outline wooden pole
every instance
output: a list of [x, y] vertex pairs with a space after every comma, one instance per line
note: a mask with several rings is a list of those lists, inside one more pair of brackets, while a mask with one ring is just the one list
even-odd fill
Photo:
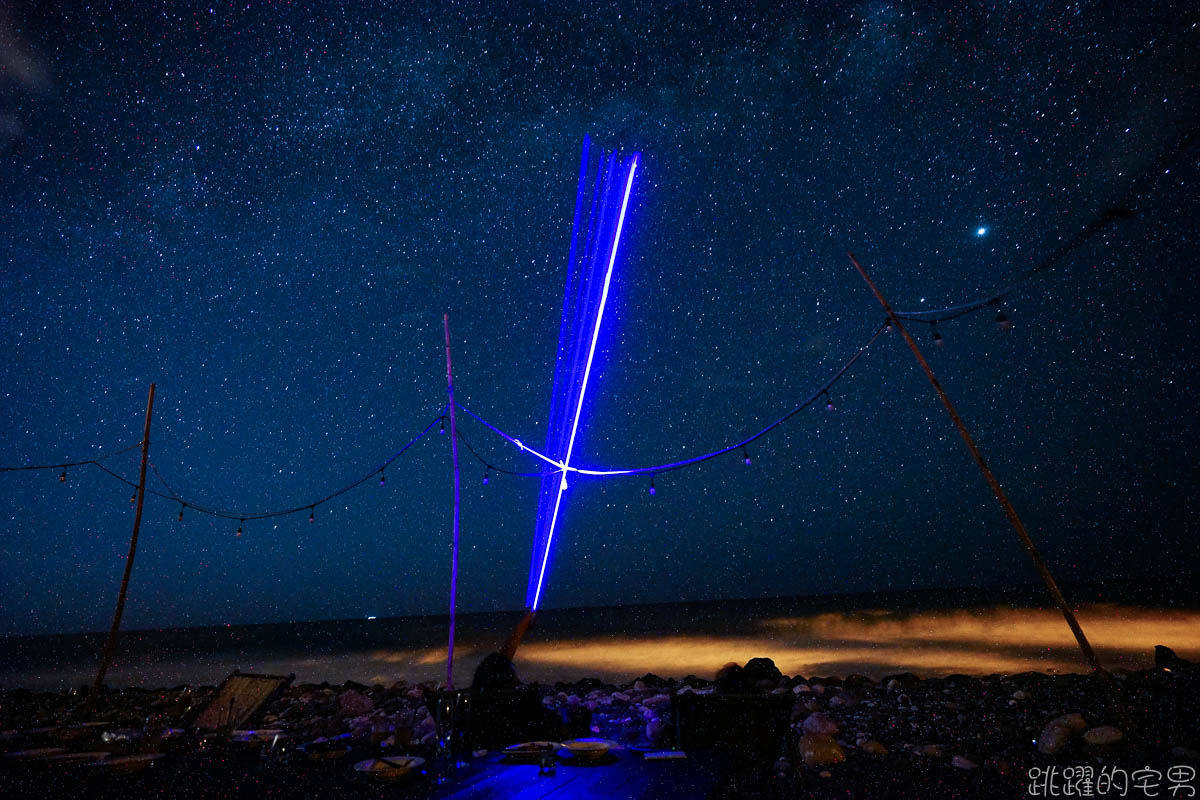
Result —
[[115, 653], [116, 644], [126, 599], [128, 586], [135, 557], [144, 502], [150, 430], [156, 385], [152, 383], [149, 389], [145, 418], [139, 481], [137, 488], [137, 496], [135, 516], [128, 555], [120, 588], [114, 617], [93, 688], [93, 694], [99, 691]]
[[453, 383], [448, 312], [444, 317], [446, 368], [449, 402], [450, 429], [453, 469], [454, 501], [453, 516], [453, 538], [449, 617], [449, 637], [448, 644], [446, 689], [453, 689], [453, 661], [455, 637], [457, 580], [460, 532], [460, 480], [456, 428], [456, 420]]
[[940, 384], [916, 343], [853, 254], [848, 253], [851, 262], [870, 288], [888, 315], [890, 322], [903, 336], [947, 411], [971, 455], [980, 469], [1029, 555], [1055, 603], [1063, 614], [1085, 658], [1094, 672], [1107, 676], [1080, 625], [1013, 506], [986, 462], [982, 454], [948, 396]]
[[502, 647], [500, 653], [510, 662], [514, 660], [515, 654], [525, 634], [533, 624], [537, 611], [528, 608], [525, 613]]

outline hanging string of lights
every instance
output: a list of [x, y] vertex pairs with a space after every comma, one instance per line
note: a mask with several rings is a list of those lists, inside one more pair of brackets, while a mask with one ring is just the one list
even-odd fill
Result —
[[99, 466], [104, 460], [117, 456], [142, 446], [140, 441], [127, 447], [110, 452], [93, 459], [79, 461], [10, 467], [0, 467], [0, 472], [13, 472], [57, 469], [61, 471], [59, 478], [60, 482], [65, 482], [68, 468], [91, 465]]
[[[600, 477], [611, 477], [627, 475], [653, 475], [680, 469], [714, 459], [736, 450], [741, 450], [743, 461], [751, 464], [747, 448], [751, 444], [777, 428], [819, 400], [824, 399], [826, 411], [834, 411], [834, 406], [829, 390], [841, 380], [868, 349], [887, 329], [887, 325], [880, 325], [869, 340], [800, 404], [763, 428], [743, 439], [729, 445], [698, 456], [650, 466], [620, 469], [600, 469], [563, 464], [554, 460], [507, 433], [463, 405], [456, 402], [456, 406], [480, 423], [522, 450], [554, 466], [556, 472], [569, 472]], [[649, 494], [655, 494], [656, 490], [652, 480]], [[540, 476], [553, 473], [534, 473]], [[482, 463], [489, 463], [481, 458]]]
[[497, 466], [479, 453], [464, 435], [461, 428], [457, 432], [458, 439], [468, 451], [485, 469], [482, 483], [487, 486], [490, 481], [490, 473], [494, 472], [519, 477], [544, 477], [560, 472], [556, 469], [539, 472], [527, 472], [517, 471]]
[[[430, 432], [433, 428], [444, 424], [445, 412], [444, 407], [441, 414], [436, 417], [402, 447], [365, 475], [328, 493], [320, 498], [287, 508], [249, 512], [215, 508], [184, 497], [169, 484], [152, 461], [149, 465], [166, 492], [146, 486], [145, 493], [180, 504], [178, 519], [183, 520], [184, 512], [189, 510], [197, 513], [239, 522], [238, 535], [242, 534], [246, 522], [256, 520], [280, 517], [309, 511], [309, 522], [315, 521], [315, 510], [320, 506], [348, 492], [378, 475], [382, 486], [386, 484], [385, 470]], [[100, 462], [104, 459], [115, 456], [141, 446], [140, 442], [132, 446], [95, 459], [61, 464], [24, 467], [0, 468], [4, 472], [23, 470], [64, 468], [64, 473], [59, 478], [65, 482], [65, 467], [92, 465], [118, 481], [135, 490], [138, 484]]]
[[1057, 266], [1066, 256], [1113, 223], [1134, 218], [1136, 214], [1128, 207], [1135, 204], [1138, 195], [1164, 174], [1170, 174], [1172, 165], [1188, 156], [1200, 140], [1200, 130], [1193, 127], [1162, 150], [1159, 155], [1140, 170], [1112, 205], [1099, 213], [1073, 236], [1053, 251], [1040, 262], [1019, 275], [1008, 285], [974, 301], [936, 309], [894, 312], [902, 320], [929, 323], [933, 329], [933, 341], [940, 346], [944, 344], [944, 339], [936, 328], [937, 322], [946, 322], [987, 307], [998, 307], [994, 322], [1000, 330], [1009, 330], [1013, 325], [1001, 305], [1006, 297], [1030, 281]]
[[1002, 330], [1009, 330], [1012, 324], [1001, 304], [1006, 297], [1040, 275], [1050, 270], [1069, 254], [1116, 221], [1132, 218], [1132, 212], [1122, 207], [1113, 207], [1106, 210], [1095, 217], [1074, 236], [1059, 247], [1043, 260], [1017, 277], [1008, 285], [985, 296], [966, 303], [935, 309], [911, 311], [895, 311], [896, 316], [906, 321], [924, 322], [930, 325], [933, 331], [933, 341], [939, 346], [944, 343], [944, 339], [936, 327], [937, 323], [950, 321], [987, 307], [998, 308], [994, 323]]

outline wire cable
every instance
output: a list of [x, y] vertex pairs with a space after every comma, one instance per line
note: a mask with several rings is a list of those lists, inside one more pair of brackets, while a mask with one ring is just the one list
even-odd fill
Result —
[[[288, 508], [275, 510], [251, 512], [240, 512], [210, 507], [187, 499], [175, 491], [152, 463], [150, 465], [158, 479], [168, 491], [164, 492], [148, 487], [144, 490], [149, 494], [179, 503], [184, 507], [199, 513], [231, 520], [248, 521], [279, 517], [309, 511], [346, 493], [382, 472], [445, 419], [444, 412], [436, 417], [401, 448], [372, 470], [358, 479], [335, 490], [319, 499]], [[93, 461], [88, 463], [93, 464], [107, 474], [131, 487], [136, 488], [136, 483], [103, 465]]]
[[81, 461], [12, 467], [0, 467], [0, 472], [11, 472], [53, 469], [62, 469], [99, 463], [107, 459], [133, 450], [141, 446], [142, 442], [138, 441], [134, 444], [119, 450], [113, 451], [96, 458]]

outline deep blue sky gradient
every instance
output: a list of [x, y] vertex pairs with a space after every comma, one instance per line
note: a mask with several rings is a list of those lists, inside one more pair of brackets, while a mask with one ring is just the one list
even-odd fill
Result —
[[[1200, 14], [1179, 3], [1006, 3], [952, 11], [896, 3], [776, 4], [374, 4], [11, 3], [0, 14], [0, 465], [86, 459], [139, 440], [148, 383], [158, 383], [151, 459], [179, 493], [213, 507], [254, 510], [304, 504], [372, 469], [438, 414], [445, 397], [441, 313], [450, 312], [460, 400], [530, 443], [544, 440], [581, 141], [644, 155], [576, 461], [619, 468], [678, 459], [737, 440], [790, 408], [864, 343], [883, 316], [844, 255], [852, 248], [898, 308], [947, 306], [1006, 284], [1114, 203], [1137, 213], [1087, 243], [1005, 305], [1015, 329], [996, 332], [988, 310], [942, 326], [947, 346], [928, 355], [1060, 580], [1167, 573], [1197, 561], [1196, 301], [1197, 150], [1177, 145], [1196, 124]], [[1032, 568], [906, 348], [887, 336], [834, 391], [835, 414], [814, 407], [753, 448], [750, 468], [736, 455], [658, 478], [654, 499], [644, 478], [573, 481], [545, 595], [547, 607], [1033, 580]], [[137, 627], [442, 612], [447, 605], [451, 487], [448, 437], [430, 436], [376, 480], [308, 514], [238, 526], [149, 498], [124, 626]], [[56, 472], [0, 474], [0, 634], [104, 629], [110, 620], [132, 520], [128, 489], [95, 469], [77, 469], [60, 485]], [[521, 606], [533, 532], [538, 480], [491, 475], [464, 454], [462, 610]], [[517, 470], [539, 468], [475, 424], [463, 430], [492, 462]], [[109, 463], [136, 478], [136, 453]]]

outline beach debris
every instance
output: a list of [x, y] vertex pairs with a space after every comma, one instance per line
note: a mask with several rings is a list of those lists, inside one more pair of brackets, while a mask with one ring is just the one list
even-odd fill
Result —
[[971, 770], [975, 769], [979, 766], [974, 761], [962, 755], [954, 755], [951, 760], [952, 766], [962, 769]]

